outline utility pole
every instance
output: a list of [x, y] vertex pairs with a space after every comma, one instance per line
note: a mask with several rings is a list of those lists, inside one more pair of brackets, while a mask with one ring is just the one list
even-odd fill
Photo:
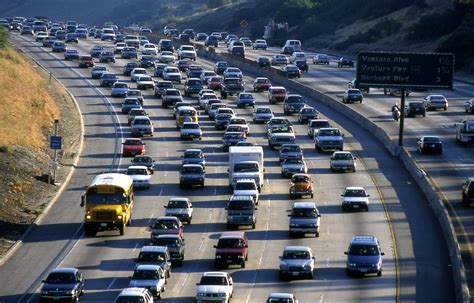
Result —
[[399, 135], [399, 141], [398, 145], [401, 147], [403, 146], [403, 142], [404, 124], [405, 113], [404, 111], [405, 105], [406, 89], [402, 87], [401, 92], [400, 112], [400, 116]]

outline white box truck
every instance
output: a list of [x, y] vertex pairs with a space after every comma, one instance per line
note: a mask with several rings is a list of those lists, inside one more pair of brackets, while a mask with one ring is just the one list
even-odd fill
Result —
[[231, 146], [229, 150], [229, 167], [228, 171], [229, 177], [229, 186], [233, 187], [237, 179], [254, 179], [260, 191], [264, 183], [264, 159], [263, 148], [260, 146]]

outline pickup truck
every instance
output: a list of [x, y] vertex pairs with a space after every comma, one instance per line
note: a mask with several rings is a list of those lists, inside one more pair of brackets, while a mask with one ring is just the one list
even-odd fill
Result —
[[343, 150], [344, 140], [344, 136], [341, 131], [337, 128], [321, 128], [315, 135], [315, 147], [318, 152], [325, 150], [332, 150], [330, 149], [339, 150]]
[[244, 91], [244, 85], [241, 79], [239, 78], [225, 78], [222, 85], [221, 92], [221, 97], [222, 99], [226, 99], [228, 95], [232, 96], [233, 95], [237, 95], [242, 92]]
[[459, 123], [455, 123], [454, 125], [456, 129], [456, 140], [462, 144], [466, 145], [470, 143], [474, 143], [474, 120], [463, 120], [463, 121]]

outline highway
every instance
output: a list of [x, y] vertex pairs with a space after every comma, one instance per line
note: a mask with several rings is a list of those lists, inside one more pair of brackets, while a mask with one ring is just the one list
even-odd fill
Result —
[[[251, 140], [263, 146], [265, 151], [266, 181], [259, 205], [257, 229], [247, 231], [250, 242], [249, 262], [245, 269], [228, 269], [236, 283], [232, 302], [263, 302], [270, 292], [294, 292], [301, 302], [432, 302], [448, 302], [453, 300], [454, 294], [447, 250], [437, 222], [422, 194], [408, 175], [371, 135], [342, 116], [316, 103], [310, 102], [327, 117], [344, 129], [349, 148], [359, 156], [358, 171], [354, 174], [332, 174], [329, 169], [329, 154], [317, 154], [304, 126], [297, 125], [297, 142], [305, 149], [305, 157], [315, 181], [315, 200], [322, 214], [322, 232], [319, 238], [289, 238], [287, 213], [293, 201], [288, 201], [288, 180], [281, 178], [276, 152], [267, 147], [264, 125], [251, 124]], [[13, 34], [11, 40], [14, 45], [37, 60], [55, 75], [75, 96], [80, 106], [85, 124], [85, 146], [78, 167], [66, 191], [41, 223], [12, 258], [0, 270], [0, 290], [1, 302], [34, 302], [37, 298], [40, 282], [51, 269], [59, 265], [79, 267], [86, 276], [86, 294], [81, 299], [86, 302], [111, 302], [118, 292], [127, 285], [139, 248], [149, 242], [149, 231], [147, 227], [154, 217], [164, 214], [163, 206], [170, 196], [185, 196], [191, 199], [195, 208], [193, 223], [185, 227], [186, 257], [183, 267], [174, 269], [162, 302], [192, 302], [201, 272], [213, 270], [214, 246], [220, 233], [225, 231], [225, 205], [230, 193], [227, 184], [227, 155], [221, 148], [222, 132], [215, 130], [211, 121], [201, 113], [204, 136], [203, 141], [181, 142], [169, 109], [163, 109], [151, 91], [146, 92], [145, 107], [155, 124], [155, 136], [147, 139], [147, 154], [152, 155], [158, 164], [152, 179], [153, 185], [149, 191], [136, 191], [137, 199], [131, 228], [121, 237], [114, 232], [100, 234], [96, 237], [84, 237], [82, 227], [83, 209], [79, 207], [80, 195], [95, 175], [103, 171], [123, 171], [130, 159], [120, 157], [121, 141], [129, 135], [125, 116], [120, 113], [121, 99], [109, 97], [111, 90], [99, 88], [97, 80], [90, 80], [90, 72], [86, 69], [77, 69], [76, 63], [62, 61], [62, 54], [52, 54], [29, 37], [21, 37]], [[354, 234], [372, 234], [378, 237], [385, 253], [383, 277], [351, 278], [345, 276], [345, 249]], [[278, 281], [278, 257], [287, 245], [309, 245], [316, 254], [317, 264], [314, 280]], [[206, 188], [182, 190], [178, 188], [178, 171], [183, 150], [192, 147], [201, 147], [208, 157]], [[371, 210], [367, 213], [341, 213], [340, 196], [345, 186], [364, 186], [371, 195]], [[73, 46], [85, 55], [93, 45], [103, 43], [97, 41], [85, 41]], [[251, 120], [251, 109], [236, 109], [235, 100], [225, 100], [239, 115]], [[109, 64], [110, 70], [119, 75], [126, 60], [118, 59], [116, 64]], [[257, 105], [268, 104], [265, 93], [257, 93]], [[393, 226], [389, 224], [382, 202], [386, 203]], [[197, 61], [207, 69], [211, 69], [213, 63], [202, 60]], [[282, 116], [282, 105], [274, 105], [273, 110]], [[397, 289], [397, 263], [401, 281]], [[248, 90], [253, 79], [246, 76]], [[120, 76], [121, 80], [130, 80]]]
[[[454, 124], [473, 116], [464, 112], [464, 102], [474, 96], [474, 88], [471, 84], [455, 81], [453, 90], [435, 90], [427, 92], [412, 92], [406, 100], [422, 100], [427, 94], [444, 94], [449, 101], [449, 111], [431, 111], [427, 112], [426, 118], [405, 118], [405, 136], [404, 145], [407, 146], [412, 155], [428, 174], [445, 202], [458, 236], [458, 240], [461, 246], [463, 260], [466, 267], [469, 287], [471, 291], [471, 298], [474, 287], [474, 277], [472, 263], [472, 248], [474, 224], [471, 209], [464, 207], [461, 201], [461, 185], [467, 177], [471, 177], [474, 166], [474, 158], [472, 148], [465, 147], [456, 142]], [[355, 68], [338, 68], [336, 61], [331, 61], [329, 66], [309, 64], [309, 73], [304, 73], [301, 79], [295, 80], [341, 100], [341, 95], [347, 88], [347, 83], [355, 78]], [[400, 98], [383, 95], [383, 90], [372, 88], [369, 94], [364, 94], [364, 104], [347, 104], [352, 108], [375, 123], [393, 138], [394, 142], [398, 142], [398, 123], [394, 122], [389, 111], [392, 105], [396, 102], [400, 103]], [[416, 140], [424, 135], [437, 135], [443, 140], [443, 156], [420, 155], [416, 150]], [[254, 60], [261, 55], [272, 56], [279, 53], [279, 49], [272, 47], [264, 51], [258, 51], [248, 50], [247, 57]], [[307, 61], [312, 63], [312, 59]]]

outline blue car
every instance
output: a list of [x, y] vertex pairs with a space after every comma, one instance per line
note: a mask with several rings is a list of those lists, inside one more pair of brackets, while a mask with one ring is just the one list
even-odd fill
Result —
[[241, 108], [244, 107], [250, 106], [254, 107], [255, 105], [255, 99], [251, 93], [243, 92], [238, 95], [237, 107]]
[[124, 82], [116, 82], [112, 85], [111, 92], [111, 96], [114, 97], [126, 97], [129, 89], [128, 84]]
[[384, 254], [376, 237], [372, 236], [354, 236], [352, 239], [348, 249], [345, 253], [347, 255], [346, 272], [349, 277], [356, 274], [364, 275], [369, 274], [377, 274], [377, 276], [382, 276], [382, 268], [383, 262], [382, 257]]
[[206, 157], [202, 151], [201, 149], [186, 149], [182, 157], [182, 165], [189, 164], [198, 164], [205, 168], [206, 161]]

